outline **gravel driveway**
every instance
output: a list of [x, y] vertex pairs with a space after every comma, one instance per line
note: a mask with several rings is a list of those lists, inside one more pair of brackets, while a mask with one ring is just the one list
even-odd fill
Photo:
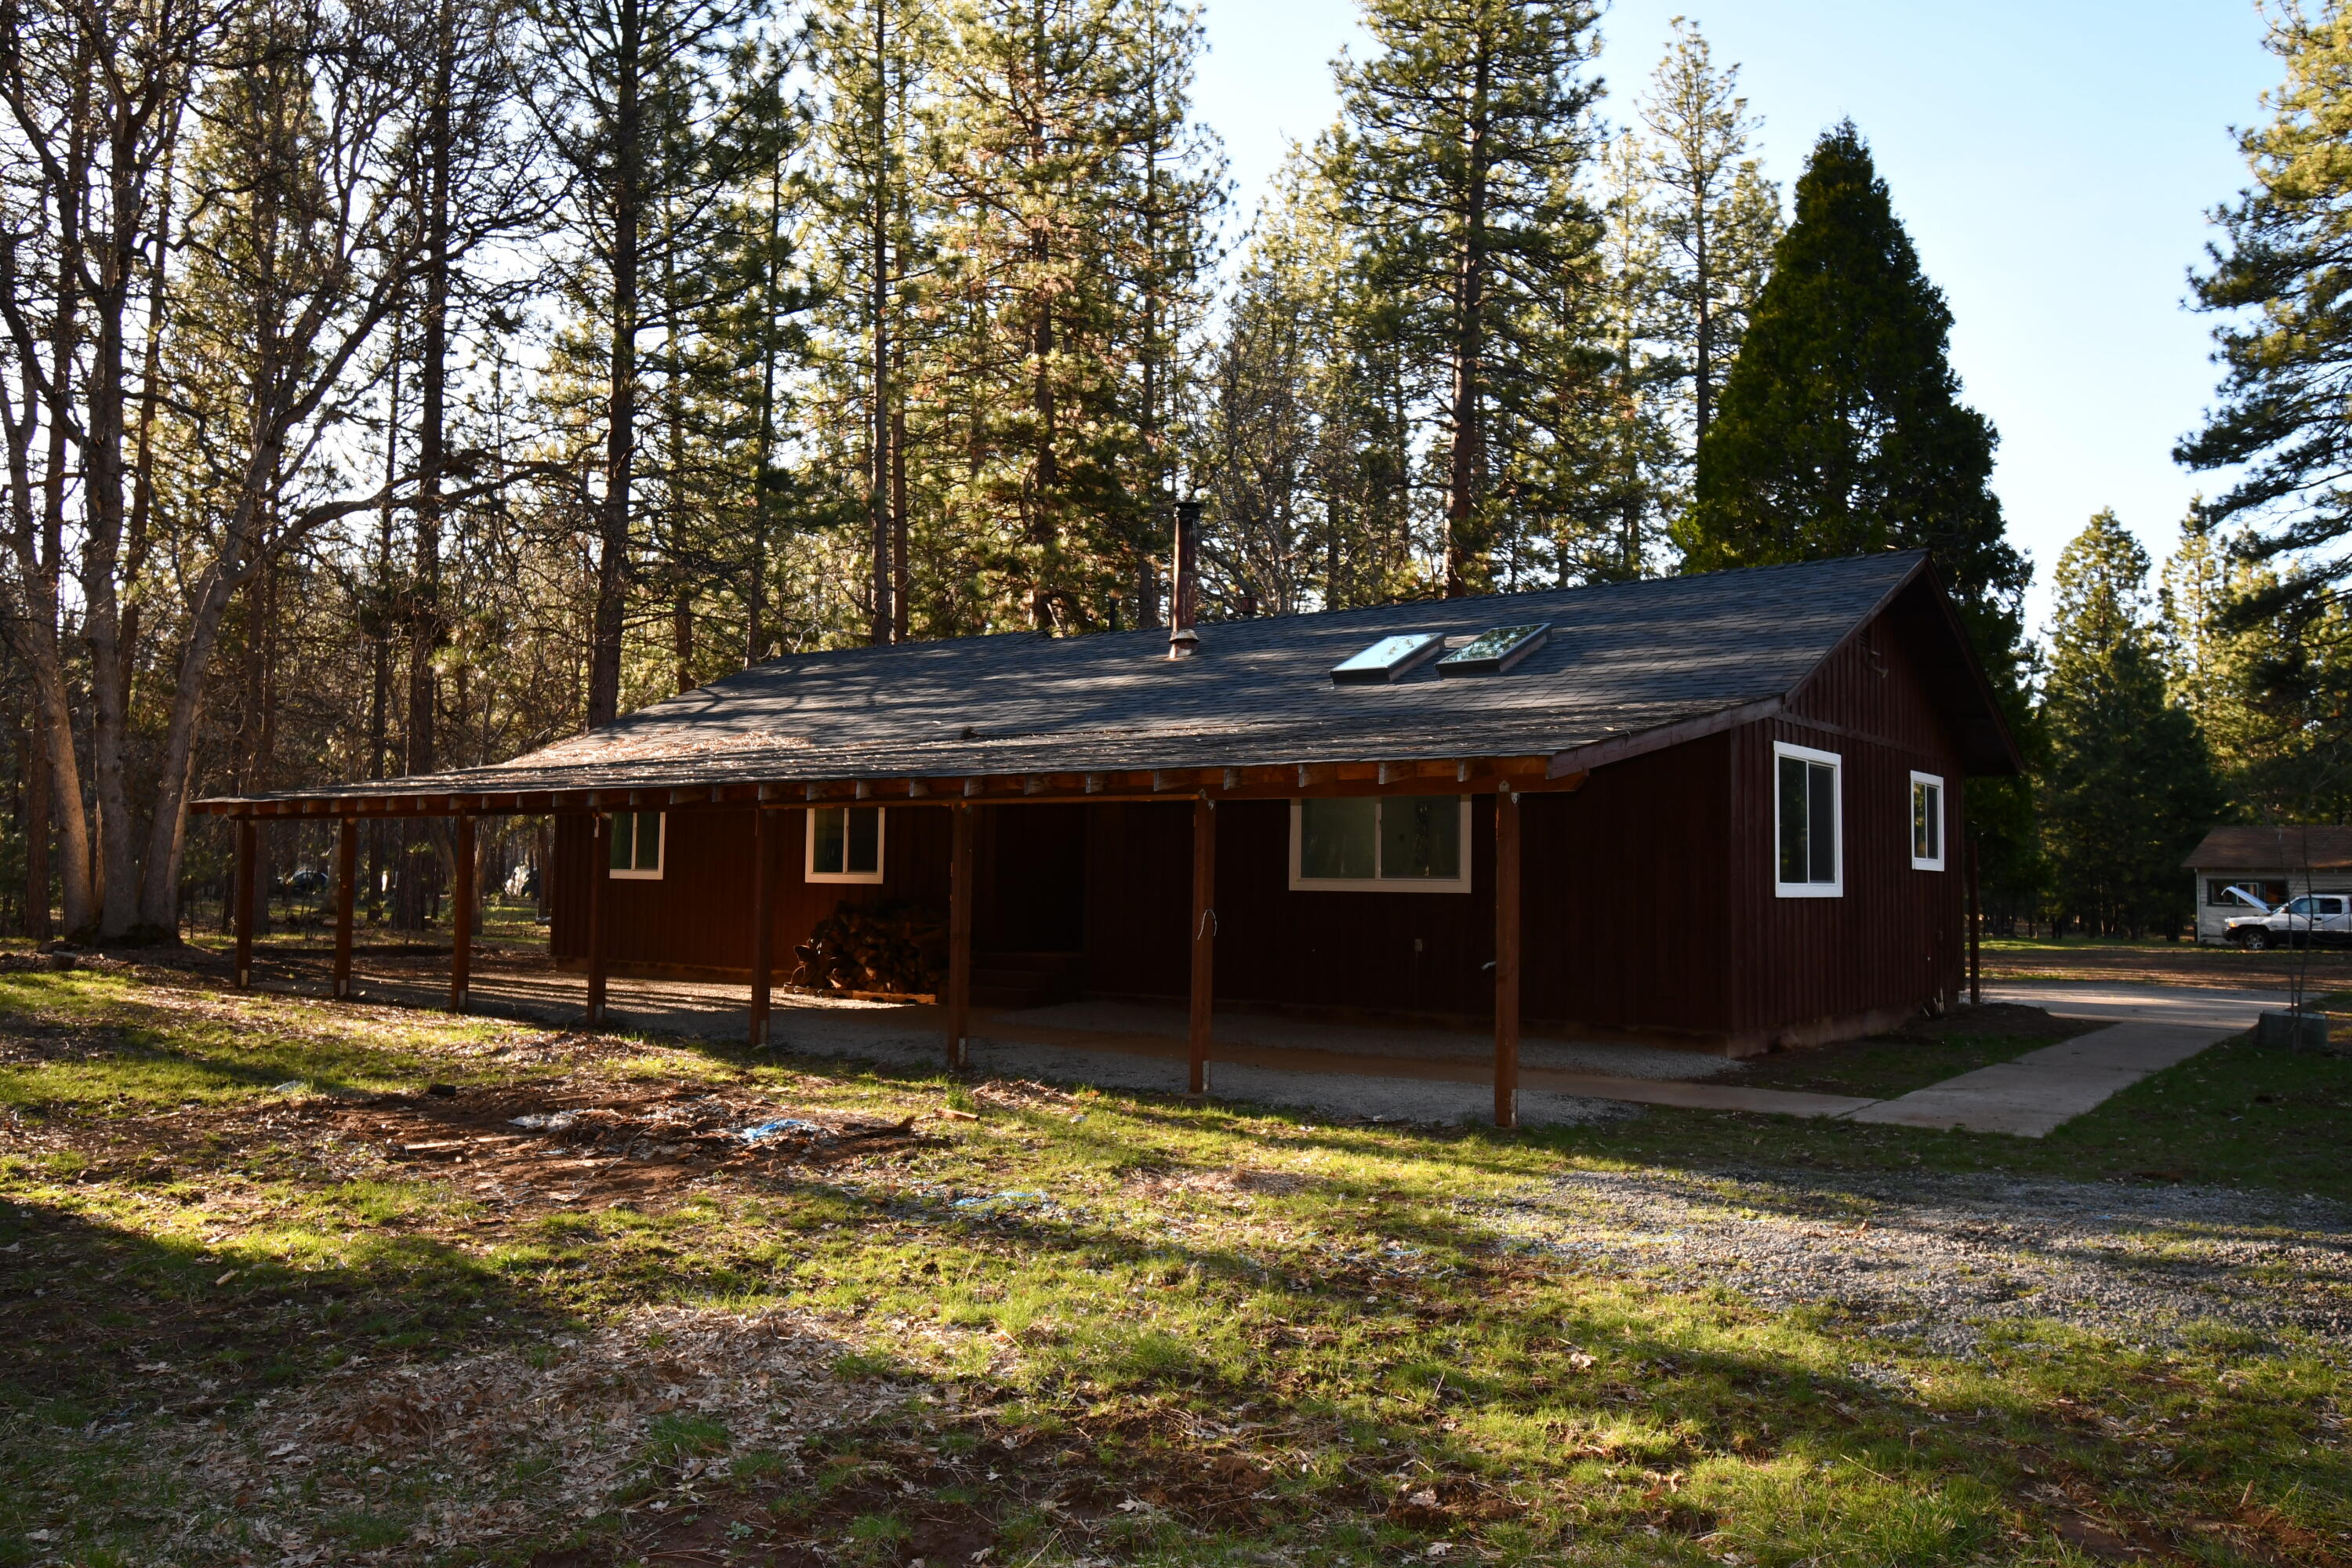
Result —
[[2157, 1187], [1952, 1175], [1833, 1175], [1753, 1170], [1721, 1176], [1668, 1173], [1576, 1173], [1513, 1199], [1464, 1205], [1531, 1252], [1646, 1270], [1669, 1285], [1724, 1285], [1767, 1305], [1831, 1304], [1874, 1321], [1873, 1333], [1917, 1342], [1941, 1354], [1967, 1354], [1996, 1319], [2042, 1319], [2136, 1340], [2169, 1341], [2200, 1320], [2263, 1331], [2303, 1331], [2337, 1352], [2352, 1351], [2352, 1213], [2326, 1201], [2189, 1186]]

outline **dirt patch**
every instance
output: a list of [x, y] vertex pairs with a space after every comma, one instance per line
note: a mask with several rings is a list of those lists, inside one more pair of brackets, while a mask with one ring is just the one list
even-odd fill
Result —
[[784, 1167], [814, 1168], [940, 1141], [920, 1131], [914, 1116], [892, 1121], [795, 1110], [761, 1096], [690, 1088], [647, 1094], [540, 1090], [433, 1092], [326, 1109], [320, 1120], [335, 1135], [378, 1148], [389, 1163], [467, 1188], [474, 1198], [499, 1213], [522, 1215], [555, 1208], [585, 1211], [642, 1202], [714, 1177], [769, 1173]]
[[[1249, 1530], [1302, 1510], [1277, 1490], [1278, 1472], [1296, 1464], [1298, 1442], [1328, 1443], [1332, 1436], [1240, 1420], [1227, 1426], [1173, 1409], [1101, 1411], [1079, 1416], [1051, 1437], [1001, 1421], [991, 1408], [959, 1408], [959, 1390], [950, 1385], [916, 1394], [918, 1412], [892, 1425], [805, 1444], [783, 1471], [752, 1474], [737, 1465], [732, 1484], [703, 1485], [635, 1507], [625, 1538], [568, 1543], [533, 1556], [530, 1568], [607, 1568], [622, 1561], [722, 1561], [794, 1568], [845, 1563], [962, 1564], [992, 1562], [1009, 1521], [1021, 1520], [1024, 1554], [1127, 1562], [1158, 1528]], [[1467, 1477], [1357, 1472], [1318, 1502], [1326, 1516], [1333, 1506], [1418, 1521], [1415, 1528], [1438, 1531], [1515, 1516], [1520, 1509], [1500, 1491]]]
[[[803, 1471], [803, 1449], [827, 1433], [891, 1416], [919, 1392], [907, 1384], [843, 1379], [830, 1371], [846, 1348], [816, 1322], [793, 1314], [650, 1310], [581, 1337], [425, 1364], [352, 1363], [231, 1432], [200, 1427], [163, 1444], [179, 1489], [194, 1493], [183, 1515], [184, 1539], [214, 1547], [232, 1531], [279, 1561], [339, 1560], [356, 1544], [399, 1545], [404, 1561], [435, 1548], [488, 1555], [501, 1542], [544, 1540], [568, 1521], [618, 1515], [625, 1535], [659, 1539], [709, 1494], [727, 1490], [730, 1456], [761, 1455], [782, 1476]], [[430, 1473], [439, 1500], [430, 1510], [408, 1511], [390, 1502], [419, 1473]], [[569, 1561], [611, 1561], [593, 1552]]]
[[1281, 1195], [1300, 1192], [1311, 1184], [1309, 1179], [1293, 1173], [1244, 1167], [1233, 1169], [1182, 1171], [1139, 1171], [1129, 1177], [1128, 1185], [1138, 1195], [1149, 1197], [1173, 1192], [1221, 1194], [1261, 1194]]
[[108, 1026], [86, 1026], [26, 1019], [14, 1022], [0, 1038], [0, 1065], [15, 1066], [102, 1060], [121, 1056], [127, 1044], [121, 1030]]
[[2204, 947], [2184, 942], [2176, 946], [2042, 947], [1987, 949], [1981, 960], [1986, 980], [2078, 978], [2221, 989], [2275, 989], [2287, 987], [2300, 973], [2309, 985], [2322, 991], [2352, 988], [2352, 952], [2328, 952], [2246, 953], [2231, 948]]
[[1958, 1007], [1940, 1017], [1915, 1019], [1895, 1034], [1881, 1037], [1940, 1040], [1961, 1035], [2003, 1037], [2042, 1037], [2053, 1040], [2066, 1039], [2105, 1026], [2103, 1022], [2056, 1017], [2042, 1007], [2018, 1004], [1990, 1003]]
[[[88, 1162], [80, 1180], [128, 1179], [149, 1184], [203, 1174], [226, 1142], [245, 1142], [259, 1131], [333, 1177], [396, 1173], [456, 1187], [497, 1216], [520, 1218], [556, 1210], [581, 1212], [643, 1203], [707, 1181], [814, 1169], [943, 1142], [913, 1116], [893, 1121], [799, 1110], [756, 1093], [693, 1088], [636, 1093], [600, 1085], [484, 1089], [435, 1084], [423, 1092], [353, 1101], [289, 1093], [286, 1103], [258, 1114], [249, 1106], [218, 1110], [186, 1109], [146, 1119], [60, 1119], [17, 1128], [22, 1148], [79, 1152]], [[104, 1053], [103, 1031], [59, 1031], [9, 1038], [0, 1048], [49, 1060]]]
[[134, 969], [134, 963], [104, 955], [66, 949], [34, 952], [11, 951], [0, 952], [0, 973], [43, 972], [54, 973], [85, 970], [109, 973], [129, 973]]

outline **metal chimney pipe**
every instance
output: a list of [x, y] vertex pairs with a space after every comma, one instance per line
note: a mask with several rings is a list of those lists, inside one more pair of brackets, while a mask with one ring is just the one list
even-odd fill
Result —
[[1197, 557], [1202, 507], [1198, 500], [1181, 500], [1175, 504], [1175, 536], [1169, 657], [1171, 660], [1190, 658], [1197, 652], [1198, 637], [1193, 626], [1197, 608]]

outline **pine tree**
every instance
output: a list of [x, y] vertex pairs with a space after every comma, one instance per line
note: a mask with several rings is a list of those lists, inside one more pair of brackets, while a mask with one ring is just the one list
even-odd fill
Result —
[[2274, 567], [2233, 552], [2199, 507], [2184, 521], [2180, 542], [2164, 567], [2161, 600], [2172, 659], [2172, 698], [2192, 711], [2241, 811], [2266, 821], [2329, 821], [2352, 817], [2352, 666], [2344, 656], [2352, 647], [2351, 605], [2322, 611], [2322, 636], [2302, 635], [2285, 617], [2250, 623], [2233, 612], [2274, 592], [2280, 578]]
[[1638, 578], [1653, 572], [1666, 526], [1681, 509], [1689, 465], [1673, 395], [1688, 375], [1676, 343], [1676, 281], [1665, 257], [1665, 232], [1655, 204], [1659, 186], [1653, 153], [1630, 134], [1616, 140], [1603, 163], [1602, 239], [1600, 251], [1602, 376], [1600, 453], [1594, 478], [1596, 524], [1582, 541], [1564, 532], [1557, 541], [1560, 583]]
[[2055, 573], [2056, 601], [2045, 709], [2050, 746], [2042, 801], [2056, 912], [2102, 933], [2136, 935], [2152, 927], [2171, 930], [2189, 910], [2191, 890], [2180, 859], [2226, 811], [2226, 799], [2206, 743], [2189, 709], [2168, 696], [2168, 668], [2147, 586], [2148, 556], [2110, 511], [2101, 511], [2062, 553]]
[[2352, 21], [2340, 0], [2325, 0], [2315, 14], [2301, 4], [2265, 7], [2269, 47], [2285, 65], [2285, 81], [2268, 97], [2272, 121], [2239, 135], [2253, 186], [2213, 216], [2225, 235], [2211, 270], [2194, 280], [2200, 305], [2224, 317], [2214, 334], [2226, 372], [2218, 409], [2173, 455], [2190, 468], [2240, 470], [2231, 488], [2201, 509], [2208, 525], [2240, 521], [2250, 526], [2231, 542], [2238, 552], [2274, 567], [2261, 585], [2233, 595], [2219, 610], [2234, 628], [2276, 621], [2289, 638], [2330, 645], [2305, 656], [2325, 662], [2352, 658], [2344, 613], [2352, 571], [2352, 416], [2341, 388], [2352, 366], [2352, 297], [2344, 287], [2344, 252], [2352, 226]]
[[1212, 262], [1204, 233], [1218, 194], [1211, 148], [1185, 131], [1199, 19], [1165, 0], [968, 0], [954, 12], [928, 154], [942, 216], [938, 248], [955, 261], [931, 296], [940, 317], [932, 396], [955, 469], [940, 498], [971, 563], [980, 626], [994, 625], [1013, 601], [1035, 628], [1076, 630], [1104, 624], [1142, 574], [1168, 463], [1152, 428], [1168, 416], [1168, 351]]
[[812, 184], [824, 199], [823, 263], [842, 336], [856, 345], [855, 369], [842, 393], [861, 405], [859, 468], [867, 526], [867, 639], [877, 644], [906, 636], [909, 584], [903, 500], [905, 399], [897, 381], [907, 352], [897, 332], [911, 314], [912, 281], [923, 266], [915, 194], [922, 174], [916, 163], [916, 108], [944, 44], [929, 9], [902, 0], [835, 0], [813, 17], [814, 66], [824, 91], [820, 161]]
[[644, 508], [637, 493], [646, 391], [643, 338], [676, 314], [658, 296], [709, 237], [734, 172], [721, 154], [733, 151], [716, 123], [728, 97], [714, 89], [714, 69], [761, 7], [761, 0], [529, 0], [539, 39], [539, 112], [551, 149], [568, 173], [570, 267], [566, 281], [576, 325], [567, 346], [575, 399], [592, 387], [601, 404], [601, 494], [594, 499], [597, 583], [584, 719], [591, 729], [611, 722], [622, 709], [625, 622], [635, 578]]
[[1317, 501], [1313, 473], [1320, 421], [1315, 395], [1325, 300], [1283, 235], [1276, 232], [1254, 249], [1227, 300], [1223, 331], [1212, 351], [1197, 456], [1213, 520], [1207, 532], [1202, 589], [1208, 618], [1253, 609], [1286, 615], [1312, 606], [1324, 554], [1314, 547], [1329, 519]]
[[1689, 444], [1693, 451], [1706, 437], [1722, 374], [1733, 361], [1760, 294], [1781, 226], [1779, 194], [1749, 152], [1750, 138], [1760, 126], [1737, 91], [1738, 67], [1715, 69], [1709, 47], [1695, 25], [1679, 16], [1673, 21], [1674, 38], [1640, 107], [1655, 195], [1651, 206], [1664, 280], [1663, 296], [1672, 306], [1671, 331], [1684, 384]]
[[1796, 188], [1796, 218], [1774, 249], [1771, 270], [1698, 458], [1695, 503], [1680, 531], [1690, 570], [1813, 559], [1888, 548], [1929, 547], [1998, 685], [2014, 689], [2028, 565], [2005, 538], [2000, 503], [1990, 489], [1995, 436], [1988, 420], [1958, 401], [1958, 383], [1946, 358], [1951, 316], [1939, 291], [1926, 279], [1862, 138], [1849, 121], [1822, 136]]
[[1448, 595], [1482, 591], [1491, 583], [1499, 523], [1497, 447], [1549, 458], [1549, 443], [1502, 426], [1515, 419], [1559, 423], [1537, 405], [1574, 374], [1560, 363], [1562, 349], [1590, 342], [1577, 328], [1594, 306], [1577, 277], [1590, 268], [1598, 227], [1577, 189], [1598, 142], [1591, 111], [1600, 87], [1583, 72], [1594, 46], [1594, 10], [1585, 0], [1367, 0], [1365, 21], [1378, 51], [1363, 63], [1340, 63], [1344, 132], [1333, 145], [1332, 178], [1360, 234], [1367, 280], [1398, 301], [1405, 341], [1418, 370], [1444, 376], [1426, 389], [1442, 433], [1444, 584]]

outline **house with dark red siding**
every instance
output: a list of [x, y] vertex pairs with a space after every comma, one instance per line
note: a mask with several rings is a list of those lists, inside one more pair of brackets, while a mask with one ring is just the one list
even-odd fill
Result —
[[[1890, 552], [1787, 566], [1192, 626], [1181, 606], [1173, 631], [998, 636], [799, 653], [753, 667], [507, 764], [203, 804], [252, 829], [276, 815], [341, 818], [347, 934], [352, 825], [373, 815], [450, 816], [464, 847], [481, 814], [553, 814], [552, 952], [587, 973], [593, 1017], [615, 971], [733, 978], [747, 985], [748, 1032], [763, 1039], [770, 995], [827, 917], [887, 909], [935, 928], [945, 1053], [959, 1061], [977, 1012], [1067, 994], [1165, 1000], [1189, 1009], [1195, 1090], [1207, 1087], [1213, 1010], [1257, 1008], [1494, 1026], [1498, 1117], [1508, 1120], [1521, 1027], [1745, 1055], [1861, 1036], [1953, 1001], [1964, 981], [1969, 900], [1966, 781], [2021, 767], [1991, 691], [1924, 552]], [[462, 1005], [471, 931], [458, 931], [452, 998]]]

